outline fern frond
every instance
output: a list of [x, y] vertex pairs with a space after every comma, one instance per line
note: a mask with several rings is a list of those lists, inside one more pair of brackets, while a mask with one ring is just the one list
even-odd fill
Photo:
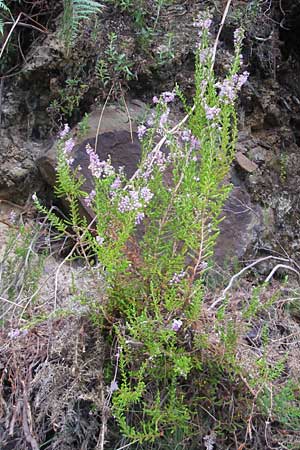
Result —
[[93, 15], [97, 14], [101, 9], [102, 5], [100, 5], [97, 1], [91, 0], [73, 0], [73, 13], [75, 20], [81, 20], [88, 19]]
[[[4, 1], [2, 0], [0, 0], [0, 15], [2, 10], [5, 12], [9, 13], [10, 11], [8, 7]], [[4, 29], [4, 22], [3, 18], [0, 17], [0, 35], [3, 35]]]
[[63, 26], [62, 31], [63, 36], [65, 43], [66, 49], [68, 51], [72, 43], [75, 39], [78, 33], [80, 21], [90, 19], [94, 15], [100, 12], [103, 5], [94, 0], [64, 0]]
[[0, 0], [0, 9], [2, 9], [7, 12], [8, 12], [10, 11], [7, 5], [6, 4], [3, 0]]

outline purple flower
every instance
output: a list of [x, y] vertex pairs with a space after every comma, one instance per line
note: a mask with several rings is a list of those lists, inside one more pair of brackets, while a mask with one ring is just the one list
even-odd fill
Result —
[[153, 198], [153, 194], [148, 187], [143, 187], [140, 192], [140, 196], [145, 203], [149, 203], [152, 198]]
[[63, 150], [65, 155], [67, 155], [71, 153], [75, 145], [75, 142], [73, 138], [71, 138], [67, 140], [64, 145], [64, 149]]
[[244, 36], [244, 30], [241, 28], [239, 28], [234, 31], [234, 43], [235, 47], [240, 46], [242, 43]]
[[159, 103], [159, 100], [157, 96], [154, 96], [152, 100], [153, 103], [155, 104]]
[[88, 168], [91, 170], [93, 177], [98, 178], [109, 176], [115, 174], [115, 171], [111, 164], [109, 160], [107, 161], [100, 161], [98, 156], [96, 152], [93, 150], [89, 144], [87, 144], [86, 147], [86, 151], [89, 157], [90, 161]]
[[183, 130], [181, 133], [181, 137], [182, 141], [187, 142], [189, 142], [191, 138], [191, 131], [189, 130]]
[[240, 75], [239, 75], [237, 83], [237, 89], [241, 89], [241, 88], [247, 81], [250, 74], [248, 73], [250, 72], [245, 71]]
[[120, 177], [116, 177], [116, 178], [112, 184], [111, 185], [110, 189], [112, 190], [116, 190], [120, 188], [122, 184]]
[[15, 211], [13, 210], [11, 210], [9, 216], [8, 220], [10, 224], [15, 224], [17, 220], [17, 215]]
[[13, 339], [15, 339], [21, 336], [23, 337], [27, 335], [28, 334], [28, 330], [22, 330], [22, 331], [19, 329], [13, 329], [7, 334], [8, 338]]
[[214, 120], [219, 114], [221, 110], [219, 109], [221, 108], [213, 107], [209, 107], [209, 106], [205, 104], [204, 106], [206, 117], [209, 120]]
[[131, 210], [135, 210], [141, 208], [142, 204], [141, 205], [139, 191], [132, 190], [130, 191], [129, 192], [131, 204]]
[[174, 101], [175, 97], [175, 93], [173, 92], [167, 92], [169, 91], [162, 93], [162, 98], [165, 104], [166, 103], [170, 103]]
[[211, 27], [212, 21], [210, 18], [208, 18], [204, 20], [202, 25], [204, 29], [209, 29]]
[[151, 159], [154, 158], [154, 161], [160, 172], [163, 172], [165, 168], [166, 162], [166, 157], [164, 153], [162, 151], [158, 150], [157, 152], [156, 150], [154, 156], [151, 152]]
[[87, 207], [91, 207], [91, 206], [96, 194], [95, 190], [92, 190], [89, 194], [84, 200], [85, 203]]
[[179, 273], [174, 272], [176, 273], [174, 273], [172, 278], [169, 282], [170, 285], [181, 283], [179, 282], [184, 278], [186, 274], [184, 270], [180, 270], [182, 271]]
[[171, 327], [173, 331], [178, 332], [181, 327], [183, 324], [182, 320], [180, 319], [173, 319], [172, 325]]
[[194, 136], [192, 135], [190, 143], [190, 146], [191, 150], [198, 150], [200, 147], [200, 143], [198, 139]]
[[138, 138], [141, 140], [144, 136], [147, 130], [146, 126], [142, 125], [140, 125], [137, 130]]
[[104, 238], [99, 236], [98, 237], [97, 235], [96, 240], [98, 244], [98, 245], [102, 246], [104, 242]]
[[240, 75], [236, 74], [231, 77], [232, 78], [226, 79], [221, 83], [221, 82], [216, 83], [215, 87], [219, 88], [219, 97], [226, 103], [232, 103], [235, 99], [237, 93], [246, 82], [249, 76], [249, 73], [245, 71], [241, 74]]
[[206, 80], [202, 80], [200, 84], [201, 89], [202, 93], [203, 95], [205, 91], [208, 84], [208, 83]]
[[146, 122], [149, 127], [152, 127], [154, 125], [155, 121], [155, 113], [152, 113], [148, 118]]
[[148, 203], [152, 199], [153, 195], [149, 188], [145, 187], [144, 187], [140, 189], [136, 191], [137, 190], [130, 190], [128, 194], [121, 198], [119, 204], [118, 208], [121, 213], [132, 211], [136, 211], [140, 209]]
[[159, 124], [160, 128], [163, 128], [166, 123], [167, 122], [170, 111], [168, 108], [162, 115], [161, 115]]
[[64, 127], [64, 129], [59, 132], [59, 138], [62, 139], [70, 132], [70, 128], [68, 124], [65, 124]]
[[210, 58], [212, 54], [212, 50], [210, 48], [206, 48], [206, 49], [201, 50], [199, 54], [199, 60], [201, 64], [205, 64], [209, 58]]
[[141, 223], [145, 216], [146, 215], [142, 212], [138, 212], [138, 213], [135, 219], [135, 224], [137, 225]]
[[219, 93], [219, 97], [223, 99], [226, 103], [230, 103], [234, 101], [236, 94], [236, 81], [234, 77], [230, 79], [226, 79], [221, 83], [216, 83], [216, 87], [220, 89]]
[[118, 208], [121, 213], [127, 212], [131, 210], [131, 203], [130, 198], [127, 194], [126, 196], [121, 198], [119, 204]]
[[193, 24], [193, 26], [199, 29], [198, 34], [199, 37], [201, 37], [204, 30], [208, 31], [212, 24], [212, 22], [211, 18], [207, 16], [207, 14], [200, 13], [197, 18], [197, 19]]

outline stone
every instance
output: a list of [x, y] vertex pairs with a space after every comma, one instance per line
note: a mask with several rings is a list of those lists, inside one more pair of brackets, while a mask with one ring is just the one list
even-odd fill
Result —
[[255, 172], [254, 171], [258, 168], [257, 164], [253, 162], [248, 158], [241, 152], [237, 152], [236, 155], [236, 161], [239, 166], [245, 171], [249, 173]]
[[[146, 105], [142, 102], [138, 100], [132, 100], [127, 106], [130, 116], [130, 121], [126, 109], [116, 105], [111, 105], [105, 108], [101, 119], [101, 110], [96, 109], [88, 116], [88, 130], [83, 139], [78, 137], [78, 125], [72, 132], [77, 144], [74, 150], [75, 158], [78, 164], [78, 154], [82, 159], [86, 143], [89, 143], [94, 149], [95, 141], [95, 137], [98, 133], [98, 139], [97, 152], [100, 151], [99, 156], [103, 159], [105, 155], [109, 154], [108, 149], [111, 148], [113, 153], [112, 158], [115, 158], [117, 152], [121, 152], [122, 145], [124, 145], [128, 160], [131, 151], [127, 146], [132, 135], [136, 147], [137, 142], [136, 133], [137, 125], [137, 121], [141, 119], [144, 115], [146, 110]], [[56, 152], [56, 144], [54, 144], [41, 155], [37, 160], [36, 164], [47, 183], [53, 186], [55, 182]], [[100, 146], [104, 146], [104, 152], [102, 156]], [[80, 163], [84, 169], [85, 164], [82, 160]], [[125, 159], [121, 156], [120, 164]]]
[[[250, 245], [254, 243], [259, 229], [261, 225], [261, 216], [260, 211], [251, 204], [249, 195], [243, 186], [237, 185], [232, 191], [228, 200], [225, 205], [223, 213], [224, 220], [220, 223], [220, 234], [218, 238], [215, 253], [215, 260], [218, 265], [223, 266], [234, 259], [243, 257]], [[141, 146], [136, 132], [130, 133], [127, 129], [112, 130], [115, 122], [107, 119], [103, 124], [103, 128], [104, 132], [99, 135], [96, 143], [95, 136], [82, 140], [74, 149], [74, 168], [80, 165], [82, 174], [86, 180], [82, 189], [89, 193], [93, 188], [92, 177], [88, 168], [89, 164], [89, 159], [86, 153], [86, 145], [88, 144], [95, 149], [101, 160], [105, 160], [110, 155], [112, 163], [115, 168], [123, 167], [128, 178], [133, 175], [138, 165], [141, 155]], [[39, 167], [48, 182], [53, 185], [55, 181], [55, 156], [52, 148], [50, 152], [51, 158], [47, 155], [39, 161]], [[93, 212], [82, 199], [80, 211], [89, 221], [93, 219]], [[232, 177], [238, 185], [240, 182], [238, 174], [233, 171]], [[93, 129], [97, 129], [97, 123], [95, 120]], [[118, 124], [122, 129], [122, 122], [119, 120]], [[124, 128], [126, 128], [123, 121]]]
[[244, 256], [249, 249], [257, 240], [257, 238], [261, 231], [263, 222], [262, 211], [260, 207], [251, 203], [250, 195], [242, 185], [240, 186], [235, 186], [231, 192], [228, 199], [225, 204], [222, 215], [223, 219], [220, 224], [220, 234], [217, 240], [214, 257], [216, 263], [222, 266], [227, 265], [232, 265], [235, 259], [239, 260]]

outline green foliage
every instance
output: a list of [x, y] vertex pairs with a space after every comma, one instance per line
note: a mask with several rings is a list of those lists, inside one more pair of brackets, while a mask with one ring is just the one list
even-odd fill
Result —
[[137, 77], [136, 76], [133, 70], [134, 62], [130, 60], [130, 59], [126, 52], [126, 47], [123, 42], [119, 41], [117, 33], [111, 32], [108, 36], [108, 43], [102, 55], [98, 57], [95, 68], [95, 73], [101, 85], [101, 87], [105, 89], [108, 85], [112, 86], [115, 96], [120, 91], [120, 86], [122, 90], [127, 84], [127, 82]]
[[266, 389], [260, 399], [264, 411], [270, 415], [272, 419], [278, 422], [282, 428], [289, 430], [299, 431], [300, 425], [300, 412], [299, 405], [300, 401], [299, 390], [299, 384], [289, 379], [287, 382], [279, 387], [275, 388], [275, 393], [270, 389]]
[[0, 320], [7, 321], [12, 319], [16, 313], [26, 314], [27, 308], [31, 308], [35, 301], [38, 295], [39, 282], [43, 272], [45, 258], [46, 252], [37, 253], [36, 246], [40, 233], [40, 228], [39, 224], [24, 224], [15, 222], [9, 231], [8, 240], [0, 260], [0, 293], [1, 301], [0, 314], [1, 312]]
[[3, 35], [4, 29], [4, 21], [2, 15], [4, 13], [9, 13], [10, 11], [8, 7], [4, 1], [2, 0], [0, 0], [0, 35]]
[[101, 11], [103, 5], [93, 0], [64, 0], [63, 20], [62, 25], [62, 34], [64, 41], [67, 55], [73, 45], [79, 31], [79, 26], [82, 21], [91, 19], [91, 17], [95, 15]]
[[173, 41], [174, 37], [173, 33], [168, 33], [166, 36], [167, 39], [166, 44], [161, 46], [156, 56], [156, 59], [158, 66], [163, 66], [169, 63], [171, 63], [174, 58]]
[[133, 65], [133, 62], [129, 61], [125, 53], [120, 52], [117, 48], [117, 44], [118, 38], [117, 33], [111, 32], [108, 37], [109, 39], [109, 43], [105, 53], [107, 61], [112, 68], [114, 73], [119, 77], [124, 77], [127, 81], [135, 77], [133, 73], [132, 73], [130, 69]]
[[242, 25], [245, 29], [249, 29], [252, 26], [258, 15], [261, 10], [264, 3], [262, 0], [249, 0], [246, 6], [241, 4], [236, 6], [232, 11], [232, 12], [229, 16], [229, 20], [231, 20], [234, 25], [238, 27]]
[[[58, 196], [66, 198], [70, 206], [70, 218], [63, 221], [64, 226], [75, 230], [78, 245], [87, 248], [96, 257], [106, 282], [106, 294], [101, 309], [101, 324], [118, 343], [119, 348], [115, 370], [119, 387], [112, 393], [112, 411], [121, 432], [129, 441], [153, 442], [165, 433], [173, 434], [179, 428], [184, 437], [198, 435], [199, 402], [211, 402], [225, 373], [235, 382], [240, 374], [236, 354], [238, 338], [235, 322], [227, 317], [225, 309], [220, 312], [213, 330], [219, 342], [214, 346], [210, 344], [207, 332], [196, 327], [202, 312], [206, 270], [210, 267], [215, 244], [219, 233], [220, 213], [231, 188], [226, 181], [234, 155], [237, 127], [234, 101], [238, 90], [232, 91], [230, 99], [219, 94], [223, 85], [218, 84], [214, 74], [214, 62], [208, 28], [205, 24], [196, 54], [194, 103], [190, 106], [177, 87], [176, 92], [187, 112], [186, 119], [172, 129], [168, 120], [169, 108], [175, 96], [175, 92], [164, 93], [156, 102], [156, 111], [147, 120], [148, 128], [141, 126], [138, 134], [143, 135], [141, 161], [135, 175], [128, 181], [123, 171], [114, 169], [110, 160], [100, 162], [93, 148], [87, 147], [93, 181], [93, 195], [89, 194], [86, 199], [95, 216], [92, 227], [79, 216], [79, 199], [86, 196], [82, 189], [84, 181], [70, 161], [70, 137], [64, 136], [59, 143], [56, 192]], [[111, 32], [106, 53], [107, 62], [113, 66], [116, 73], [123, 73], [128, 80], [132, 75], [125, 56], [117, 50], [117, 35]], [[237, 73], [239, 69], [242, 37], [240, 33], [235, 55], [226, 83], [227, 88], [241, 81]], [[106, 67], [102, 64], [98, 70], [103, 81]], [[136, 236], [141, 220], [143, 232], [139, 241]], [[199, 23], [211, 24], [209, 18], [200, 16]], [[115, 373], [111, 365], [108, 374]], [[36, 201], [38, 209], [43, 207]], [[61, 218], [58, 223], [62, 231]], [[49, 219], [56, 225], [50, 214]], [[167, 141], [167, 149], [162, 146]]]
[[107, 63], [102, 59], [98, 59], [96, 63], [95, 72], [95, 73], [101, 84], [105, 87], [107, 86], [110, 80], [110, 77]]
[[90, 128], [89, 121], [89, 113], [88, 115], [86, 112], [81, 121], [78, 125], [78, 137], [80, 138], [84, 138], [87, 134]]
[[66, 86], [58, 91], [57, 97], [51, 102], [47, 110], [53, 119], [54, 123], [61, 122], [63, 117], [65, 121], [71, 119], [74, 113], [79, 112], [80, 103], [88, 89], [88, 85], [84, 83], [79, 79], [67, 79], [65, 82]]

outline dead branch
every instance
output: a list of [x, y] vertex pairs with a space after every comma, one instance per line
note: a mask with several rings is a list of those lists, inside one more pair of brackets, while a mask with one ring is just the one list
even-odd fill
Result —
[[[223, 301], [226, 299], [226, 296], [228, 292], [231, 288], [235, 280], [240, 277], [243, 273], [260, 263], [264, 261], [266, 261], [272, 259], [283, 262], [290, 262], [290, 259], [272, 256], [268, 256], [259, 259], [253, 262], [245, 267], [240, 271], [234, 275], [232, 277], [229, 282], [227, 286], [223, 291], [222, 295], [210, 305], [209, 310], [213, 309]], [[295, 271], [299, 274], [300, 276], [299, 272]], [[271, 275], [273, 276], [275, 272]]]

